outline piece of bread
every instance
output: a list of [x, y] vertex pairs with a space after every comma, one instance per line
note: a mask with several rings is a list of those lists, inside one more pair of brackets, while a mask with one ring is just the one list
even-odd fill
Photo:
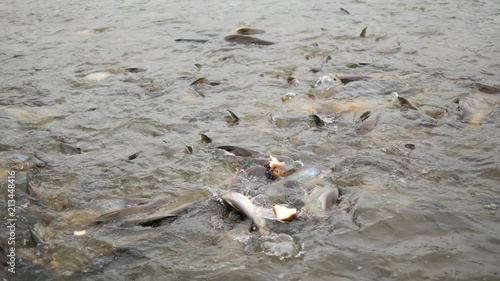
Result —
[[282, 206], [278, 205], [274, 205], [273, 210], [278, 220], [283, 221], [288, 221], [296, 217], [297, 215], [297, 209], [293, 208], [289, 208]]
[[270, 154], [270, 159], [271, 159], [269, 163], [269, 166], [271, 170], [273, 170], [279, 167], [287, 165], [286, 164], [285, 162], [281, 162], [276, 158], [271, 155]]

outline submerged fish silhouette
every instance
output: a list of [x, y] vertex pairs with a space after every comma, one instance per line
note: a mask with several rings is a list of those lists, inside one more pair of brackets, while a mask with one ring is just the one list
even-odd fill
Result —
[[243, 35], [230, 35], [224, 38], [224, 39], [229, 42], [233, 43], [246, 44], [266, 45], [271, 45], [275, 44], [274, 42], [263, 40], [255, 37]]

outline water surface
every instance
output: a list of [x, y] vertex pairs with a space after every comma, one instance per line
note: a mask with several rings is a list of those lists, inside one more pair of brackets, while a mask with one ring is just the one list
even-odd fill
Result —
[[[495, 1], [322, 1], [318, 3], [232, 0], [224, 4], [216, 1], [138, 1], [123, 3], [112, 1], [1, 1], [0, 10], [2, 27], [0, 46], [0, 176], [2, 180], [2, 206], [6, 206], [6, 172], [17, 162], [17, 242], [18, 266], [16, 275], [1, 274], [13, 280], [261, 280], [500, 280], [497, 260], [500, 254], [499, 225], [500, 141], [500, 96], [481, 93], [472, 83], [500, 85], [500, 5]], [[218, 145], [237, 145], [276, 155], [286, 155], [329, 172], [319, 185], [338, 185], [344, 196], [339, 206], [320, 216], [303, 216], [287, 224], [268, 221], [273, 235], [266, 237], [249, 231], [250, 223], [230, 215], [214, 194], [226, 188], [227, 181], [242, 165], [214, 148]], [[97, 205], [94, 199], [111, 196], [130, 198], [167, 198], [170, 206], [199, 200], [185, 215], [153, 227], [123, 227], [113, 224], [87, 227], [95, 218], [109, 209], [123, 207], [121, 200]], [[336, 74], [371, 75], [374, 79], [346, 84], [344, 90], [328, 98], [304, 99], [321, 76]], [[234, 45], [222, 39], [244, 25], [266, 30], [257, 37], [278, 43], [272, 46]], [[417, 118], [393, 105], [393, 91], [406, 98], [438, 121], [434, 123]], [[477, 124], [462, 123], [455, 100], [468, 97], [478, 104]], [[361, 136], [355, 134], [358, 118], [366, 110], [381, 112], [381, 120], [371, 132]], [[283, 187], [280, 182], [257, 187], [245, 181], [234, 188], [270, 196]], [[324, 119], [340, 109], [350, 111], [319, 129], [310, 126], [306, 117], [314, 112]], [[46, 243], [34, 245], [29, 229], [36, 224], [45, 226]], [[40, 196], [36, 202], [27, 192], [28, 172], [39, 186]], [[200, 77], [221, 83], [215, 86], [202, 85], [196, 94], [188, 85]], [[61, 141], [82, 149], [82, 154], [62, 155], [59, 146]], [[227, 108], [241, 118], [237, 126], [226, 123]], [[309, 70], [328, 55], [332, 57], [317, 74]], [[284, 121], [275, 126], [266, 119], [267, 112]], [[175, 42], [177, 38], [204, 39], [207, 43]], [[200, 132], [212, 137], [213, 144], [199, 143]], [[297, 98], [283, 104], [281, 97], [292, 91]], [[88, 229], [88, 235], [74, 237], [73, 230]], [[290, 74], [300, 82], [296, 86], [286, 83]], [[184, 152], [186, 143], [194, 148], [192, 156]], [[364, 27], [369, 27], [366, 39], [358, 36]], [[129, 155], [140, 151], [138, 159], [126, 160]], [[353, 62], [369, 64], [351, 68]], [[415, 144], [415, 149], [407, 149], [404, 144]]]

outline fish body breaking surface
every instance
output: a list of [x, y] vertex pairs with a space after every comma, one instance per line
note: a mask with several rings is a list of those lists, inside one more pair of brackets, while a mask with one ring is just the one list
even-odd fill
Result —
[[247, 197], [240, 193], [236, 192], [230, 191], [221, 196], [222, 200], [230, 205], [234, 208], [242, 213], [247, 217], [251, 219], [253, 223], [261, 234], [267, 234], [268, 232], [265, 219], [258, 214], [254, 205]]

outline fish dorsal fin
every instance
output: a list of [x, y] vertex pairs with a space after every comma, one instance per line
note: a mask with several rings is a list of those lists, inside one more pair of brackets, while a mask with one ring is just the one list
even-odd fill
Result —
[[343, 83], [341, 79], [336, 75], [335, 74], [334, 78], [336, 82], [337, 85], [343, 85]]
[[94, 220], [96, 223], [100, 223], [107, 222], [114, 220], [118, 218], [120, 214], [120, 210], [116, 210], [104, 214], [98, 217]]

